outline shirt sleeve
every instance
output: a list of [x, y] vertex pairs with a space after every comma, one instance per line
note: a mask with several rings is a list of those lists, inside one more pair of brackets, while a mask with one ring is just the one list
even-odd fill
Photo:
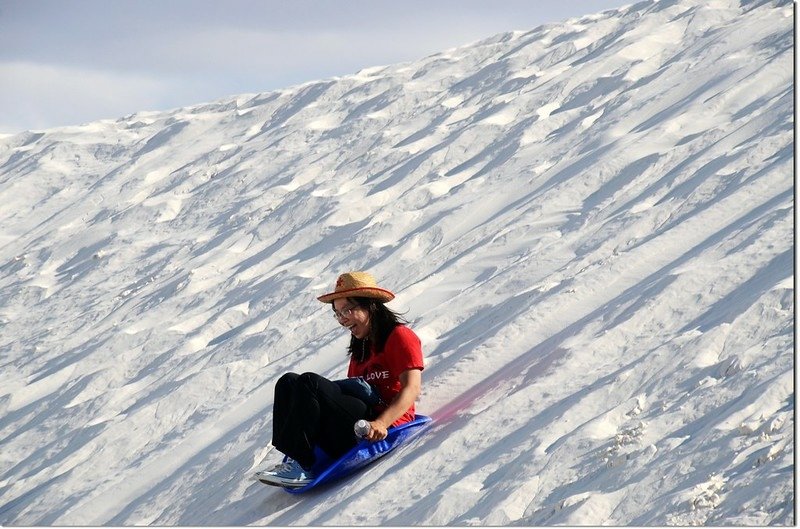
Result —
[[388, 337], [385, 347], [385, 357], [391, 371], [397, 375], [410, 369], [424, 370], [424, 363], [420, 339], [410, 328], [401, 325], [396, 327]]

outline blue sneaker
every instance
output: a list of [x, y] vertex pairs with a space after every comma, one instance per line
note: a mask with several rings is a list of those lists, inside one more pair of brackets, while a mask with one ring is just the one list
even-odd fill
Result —
[[313, 473], [304, 469], [300, 464], [293, 460], [289, 459], [287, 461], [279, 464], [269, 470], [256, 472], [256, 476], [259, 481], [266, 484], [284, 487], [302, 487], [312, 482], [315, 477]]

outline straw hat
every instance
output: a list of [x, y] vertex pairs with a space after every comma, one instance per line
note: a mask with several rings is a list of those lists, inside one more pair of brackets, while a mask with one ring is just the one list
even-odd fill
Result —
[[337, 280], [334, 292], [323, 295], [316, 299], [324, 303], [331, 303], [336, 299], [351, 297], [360, 297], [373, 298], [385, 303], [394, 299], [395, 295], [390, 291], [382, 288], [378, 286], [373, 276], [366, 272], [357, 271], [345, 273], [339, 276]]

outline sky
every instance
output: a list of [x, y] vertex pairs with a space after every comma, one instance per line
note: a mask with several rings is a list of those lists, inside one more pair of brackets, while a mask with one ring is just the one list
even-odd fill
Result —
[[135, 0], [0, 0], [0, 135], [115, 118], [143, 110], [167, 110], [240, 94], [265, 92], [315, 80], [354, 73], [363, 68], [409, 61], [510, 30], [530, 30], [544, 24], [628, 5], [633, 0], [494, 0], [406, 0], [402, 2], [379, 0]]

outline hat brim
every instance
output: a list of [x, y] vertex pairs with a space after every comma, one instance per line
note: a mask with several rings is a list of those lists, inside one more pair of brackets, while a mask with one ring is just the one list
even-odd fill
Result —
[[376, 299], [385, 303], [391, 301], [396, 296], [391, 292], [384, 289], [372, 287], [361, 287], [351, 289], [338, 291], [320, 296], [316, 299], [324, 303], [331, 303], [337, 299], [352, 297], [363, 297]]

